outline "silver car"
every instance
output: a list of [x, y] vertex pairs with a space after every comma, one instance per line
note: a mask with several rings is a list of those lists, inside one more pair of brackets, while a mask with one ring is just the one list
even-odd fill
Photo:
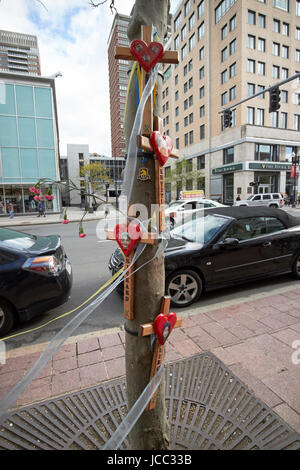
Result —
[[256, 205], [261, 206], [266, 206], [274, 208], [281, 208], [284, 204], [284, 199], [281, 193], [266, 193], [264, 194], [257, 194], [251, 195], [248, 199], [244, 200], [235, 201], [234, 205], [237, 206], [252, 206]]

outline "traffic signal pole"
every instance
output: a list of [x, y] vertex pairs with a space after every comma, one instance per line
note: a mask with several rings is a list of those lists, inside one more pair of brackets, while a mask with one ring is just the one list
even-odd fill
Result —
[[261, 95], [271, 91], [287, 83], [296, 79], [300, 78], [300, 72], [297, 73], [291, 77], [273, 85], [266, 89], [262, 90], [262, 91], [248, 97], [230, 106], [225, 108], [221, 111], [219, 111], [219, 114], [224, 114], [232, 109], [236, 108], [239, 105], [247, 101], [255, 98]]

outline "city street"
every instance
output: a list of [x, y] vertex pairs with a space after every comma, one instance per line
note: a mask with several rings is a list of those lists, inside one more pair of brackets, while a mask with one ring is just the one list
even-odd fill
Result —
[[[72, 265], [74, 278], [72, 291], [70, 300], [65, 304], [42, 315], [37, 317], [13, 330], [11, 334], [17, 333], [35, 328], [75, 308], [92, 295], [102, 285], [111, 277], [107, 266], [110, 255], [117, 246], [115, 242], [98, 240], [96, 234], [97, 220], [85, 223], [86, 238], [80, 239], [78, 235], [78, 223], [71, 223], [67, 225], [55, 224], [20, 227], [14, 227], [17, 230], [39, 235], [60, 234], [64, 246]], [[220, 290], [206, 294], [202, 299], [188, 308], [179, 310], [182, 316], [188, 316], [218, 307], [226, 307], [238, 302], [260, 298], [266, 293], [275, 292], [290, 287], [295, 286], [297, 282], [287, 275], [272, 279]], [[116, 292], [112, 292], [108, 298], [92, 313], [74, 333], [74, 336], [122, 326], [123, 324], [123, 306], [122, 301]], [[74, 317], [79, 310], [61, 319], [55, 321], [41, 329], [18, 336], [7, 341], [8, 349], [15, 349], [23, 346], [46, 343], [68, 322]], [[296, 209], [287, 209], [295, 215], [299, 213]], [[178, 309], [173, 309], [178, 313]]]

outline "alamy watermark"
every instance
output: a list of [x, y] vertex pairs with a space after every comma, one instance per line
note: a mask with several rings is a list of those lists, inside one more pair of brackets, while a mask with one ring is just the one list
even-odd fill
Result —
[[6, 364], [6, 346], [4, 341], [0, 341], [0, 365], [2, 365]]
[[292, 347], [294, 349], [296, 349], [296, 351], [294, 351], [291, 357], [293, 365], [299, 365], [300, 363], [300, 340], [295, 340], [294, 342], [293, 340]]

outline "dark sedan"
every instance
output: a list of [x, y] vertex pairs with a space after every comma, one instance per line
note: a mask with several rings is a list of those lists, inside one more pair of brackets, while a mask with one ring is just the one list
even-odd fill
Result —
[[13, 326], [16, 320], [23, 322], [29, 320], [35, 316], [62, 304], [68, 300], [72, 284], [72, 271], [70, 263], [61, 244], [60, 237], [56, 235], [46, 236], [36, 236], [0, 227], [0, 337], [6, 334]]
[[[203, 210], [191, 217], [188, 221], [172, 230], [170, 239], [165, 250], [166, 292], [170, 296], [174, 307], [186, 307], [198, 300], [203, 292], [267, 277], [291, 272], [295, 278], [300, 279], [300, 218], [293, 217], [283, 210], [257, 206], [255, 207], [224, 207]], [[109, 267], [114, 273], [123, 265], [123, 258], [120, 250], [116, 250], [110, 259]]]

